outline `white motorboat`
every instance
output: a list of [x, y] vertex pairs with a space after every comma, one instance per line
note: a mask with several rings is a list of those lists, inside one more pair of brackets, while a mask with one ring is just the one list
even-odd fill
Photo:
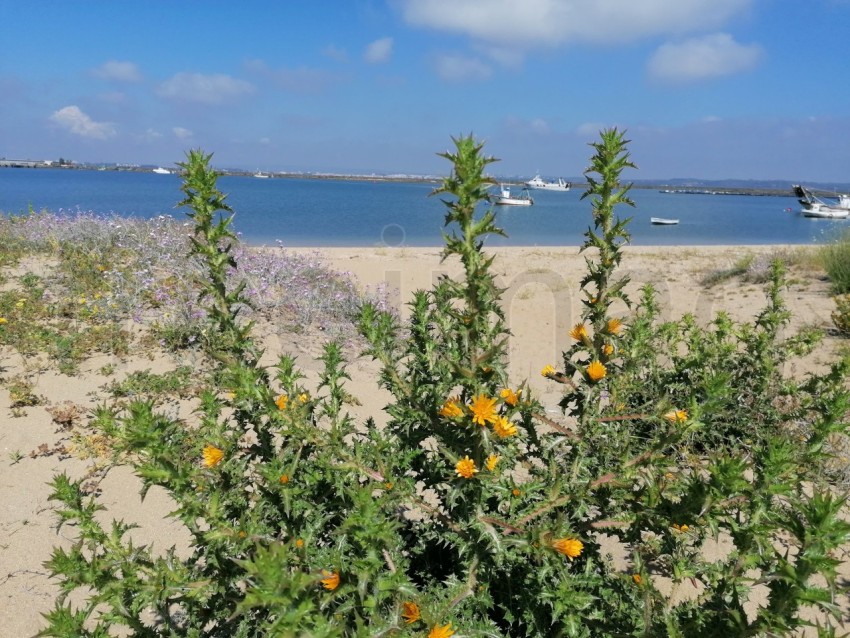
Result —
[[571, 190], [571, 183], [559, 178], [557, 182], [548, 182], [543, 180], [538, 173], [533, 179], [526, 182], [525, 183], [528, 188], [544, 190], [549, 190], [565, 192]]
[[269, 175], [258, 171], [258, 172], [253, 175], [255, 178], [259, 178], [266, 179], [270, 177]]
[[155, 168], [151, 171], [156, 174], [172, 174], [170, 173], [172, 172], [167, 169], [160, 167]]
[[492, 202], [496, 205], [505, 205], [528, 206], [533, 205], [534, 202], [530, 195], [528, 188], [522, 188], [520, 195], [516, 197], [512, 195], [510, 186], [504, 185], [500, 185], [500, 195], [494, 197]]
[[651, 224], [658, 225], [675, 225], [679, 223], [679, 219], [664, 218], [654, 217], [650, 217]]
[[850, 214], [850, 196], [843, 194], [836, 194], [833, 196], [829, 196], [829, 199], [837, 200], [833, 203], [827, 202], [817, 196], [810, 190], [800, 185], [794, 185], [793, 189], [802, 207], [800, 212], [806, 217], [814, 218], [837, 219], [846, 219]]

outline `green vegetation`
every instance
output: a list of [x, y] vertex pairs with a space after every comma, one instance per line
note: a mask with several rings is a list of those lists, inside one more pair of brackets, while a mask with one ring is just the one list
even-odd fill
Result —
[[[245, 285], [232, 281], [238, 245], [208, 154], [189, 152], [183, 189], [194, 226], [190, 255], [204, 266], [200, 286], [209, 354], [214, 363], [192, 427], [157, 409], [159, 397], [147, 396], [97, 411], [97, 419], [145, 485], [165, 488], [192, 540], [187, 558], [130, 543], [131, 526], [96, 515], [101, 506], [64, 473], [54, 479], [52, 497], [72, 545], [56, 549], [46, 566], [60, 583], [60, 594], [40, 636], [106, 636], [117, 630], [136, 636], [430, 636], [788, 636], [806, 624], [798, 612], [809, 605], [822, 612], [820, 634], [829, 636], [842, 611], [835, 605], [837, 550], [850, 539], [850, 525], [840, 516], [847, 499], [830, 470], [832, 438], [847, 435], [849, 356], [833, 364], [830, 373], [797, 381], [782, 376], [783, 362], [814, 347], [811, 335], [781, 337], [789, 319], [781, 295], [785, 268], [775, 262], [766, 281], [768, 304], [751, 324], [737, 324], [722, 314], [706, 327], [689, 317], [664, 324], [651, 286], [634, 307], [617, 272], [629, 224], [615, 215], [617, 205], [631, 205], [621, 174], [632, 166], [622, 132], [603, 130], [587, 172], [593, 221], [583, 248], [588, 271], [581, 281], [582, 315], [558, 369], [548, 364], [541, 373], [563, 390], [562, 416], [551, 419], [526, 386], [509, 386], [506, 371], [508, 333], [483, 238], [500, 231], [491, 208], [479, 215], [489, 181], [482, 144], [467, 136], [454, 140], [450, 174], [436, 191], [446, 202], [445, 259], [459, 259], [465, 274], [414, 294], [407, 323], [368, 300], [359, 313], [368, 353], [380, 363], [379, 383], [391, 393], [388, 427], [379, 431], [372, 419], [357, 424], [345, 411], [346, 366], [338, 343], [326, 344], [318, 386], [308, 390], [293, 358], [283, 353], [273, 368], [260, 367]], [[731, 542], [731, 552], [708, 559], [702, 547], [712, 539]], [[627, 558], [615, 563], [605, 542], [618, 544]], [[756, 591], [766, 594], [764, 606], [754, 605]], [[138, 382], [159, 392], [153, 378]]]
[[835, 241], [826, 245], [819, 251], [824, 267], [831, 282], [834, 294], [850, 294], [850, 233], [846, 232]]

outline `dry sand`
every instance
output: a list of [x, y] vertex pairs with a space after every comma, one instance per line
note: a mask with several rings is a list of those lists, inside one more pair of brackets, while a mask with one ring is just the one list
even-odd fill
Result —
[[[51, 608], [57, 589], [42, 565], [57, 544], [65, 544], [73, 529], [57, 531], [48, 498], [50, 477], [61, 471], [75, 477], [86, 476], [95, 462], [72, 450], [73, 428], [60, 427], [47, 409], [69, 402], [90, 411], [107, 397], [104, 385], [137, 369], [163, 372], [182, 364], [194, 364], [190, 352], [178, 360], [169, 355], [144, 353], [124, 359], [104, 355], [84, 363], [79, 374], [69, 377], [50, 370], [37, 371], [37, 364], [0, 349], [0, 376], [7, 380], [19, 374], [32, 374], [36, 394], [45, 397], [46, 404], [28, 408], [13, 417], [8, 387], [0, 388], [0, 635], [12, 637], [35, 635], [43, 626], [41, 614]], [[504, 290], [504, 306], [511, 334], [509, 370], [513, 384], [526, 379], [549, 411], [557, 412], [558, 388], [541, 378], [538, 371], [546, 364], [558, 364], [559, 354], [567, 345], [569, 328], [578, 320], [581, 310], [578, 282], [585, 270], [583, 257], [575, 247], [498, 248], [494, 269]], [[745, 254], [765, 257], [781, 249], [774, 247], [686, 247], [642, 248], [629, 247], [620, 273], [631, 276], [630, 292], [635, 300], [639, 286], [651, 282], [657, 289], [665, 320], [692, 313], [703, 323], [722, 310], [741, 320], [753, 318], [766, 303], [762, 286], [733, 279], [707, 289], [699, 281], [710, 271], [732, 267]], [[460, 273], [458, 263], [440, 263], [438, 248], [334, 248], [320, 250], [334, 268], [352, 273], [365, 286], [389, 286], [392, 303], [403, 312], [413, 290], [430, 287], [439, 275]], [[154, 489], [141, 505], [138, 496], [139, 485], [127, 468], [113, 468], [102, 479], [94, 478], [108, 512], [103, 517], [124, 518], [142, 525], [133, 538], [162, 550], [174, 544], [185, 545], [187, 538], [179, 526], [161, 515], [168, 510], [168, 499]], [[791, 330], [804, 326], [830, 327], [833, 304], [822, 272], [797, 268], [791, 272], [791, 284], [785, 298], [793, 314]], [[281, 350], [296, 354], [310, 381], [315, 380], [319, 366], [313, 358], [319, 351], [321, 336], [287, 335], [268, 327], [264, 330], [270, 363]], [[374, 363], [356, 358], [348, 369], [353, 378], [348, 390], [364, 404], [354, 409], [356, 416], [378, 415], [389, 397], [374, 383]], [[785, 371], [791, 375], [821, 372], [842, 341], [831, 335], [814, 354]], [[189, 406], [177, 403], [168, 408], [187, 415]], [[114, 367], [109, 377], [100, 372], [107, 363]], [[840, 570], [846, 580], [850, 574], [846, 560]], [[850, 610], [845, 599], [845, 621], [850, 627]]]

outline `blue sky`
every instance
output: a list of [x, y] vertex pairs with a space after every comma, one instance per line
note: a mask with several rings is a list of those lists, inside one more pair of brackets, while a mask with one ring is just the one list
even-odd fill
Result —
[[241, 1], [0, 0], [4, 52], [0, 59], [0, 157], [171, 165], [191, 147], [213, 152], [216, 166], [269, 170], [369, 173], [444, 174], [448, 164], [435, 154], [450, 147], [452, 136], [471, 133], [486, 142], [485, 151], [502, 160], [492, 168], [497, 175], [579, 176], [584, 170], [599, 128], [614, 126], [626, 129], [638, 170], [631, 178], [778, 179], [827, 183], [850, 183], [850, 0], [321, 0]]

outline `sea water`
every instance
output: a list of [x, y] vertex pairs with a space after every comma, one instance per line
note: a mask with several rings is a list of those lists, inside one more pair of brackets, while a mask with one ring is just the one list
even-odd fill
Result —
[[[445, 208], [440, 195], [431, 195], [437, 183], [284, 178], [260, 179], [248, 176], [221, 176], [218, 185], [235, 213], [234, 226], [244, 241], [254, 245], [315, 246], [441, 246]], [[668, 193], [647, 189], [633, 189], [630, 194], [636, 207], [617, 207], [619, 217], [632, 217], [628, 227], [633, 245], [707, 245], [806, 244], [827, 241], [850, 225], [850, 221], [817, 220], [803, 217], [789, 187], [789, 197]], [[183, 197], [179, 175], [158, 175], [151, 172], [1, 168], [0, 173], [0, 211], [11, 215], [29, 210], [80, 211], [147, 218], [165, 215], [181, 218], [187, 210], [174, 207]], [[532, 207], [496, 206], [496, 224], [505, 230], [507, 237], [489, 236], [485, 242], [490, 246], [579, 246], [592, 222], [590, 200], [581, 198], [581, 187], [567, 192], [531, 191], [535, 202]], [[676, 218], [680, 224], [672, 226], [651, 225], [650, 217]]]

